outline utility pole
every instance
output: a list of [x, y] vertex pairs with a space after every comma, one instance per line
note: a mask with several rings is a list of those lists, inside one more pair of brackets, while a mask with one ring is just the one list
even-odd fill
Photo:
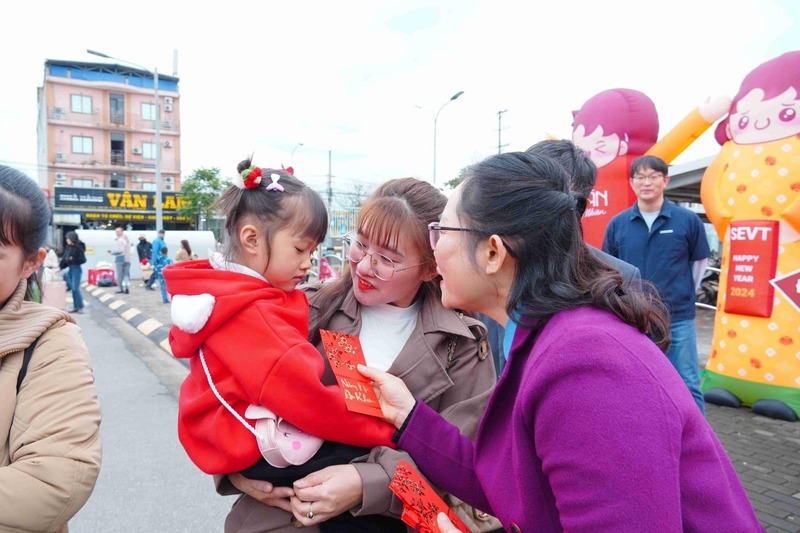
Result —
[[507, 112], [507, 109], [497, 111], [498, 117], [498, 154], [502, 153], [502, 148], [508, 145], [507, 144], [503, 145], [501, 140], [502, 128], [502, 115]]
[[328, 173], [327, 198], [329, 217], [332, 211], [332, 181], [331, 158], [331, 149], [328, 152]]

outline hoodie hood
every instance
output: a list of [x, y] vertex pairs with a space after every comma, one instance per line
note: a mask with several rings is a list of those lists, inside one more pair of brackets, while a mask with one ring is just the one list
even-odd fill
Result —
[[[198, 348], [220, 329], [228, 325], [231, 318], [239, 314], [236, 321], [247, 320], [252, 324], [253, 332], [262, 331], [262, 321], [270, 322], [270, 317], [281, 317], [277, 322], [289, 323], [302, 328], [301, 333], [307, 337], [308, 325], [308, 306], [304, 292], [297, 290], [287, 292], [272, 286], [264, 280], [242, 273], [212, 268], [208, 259], [175, 263], [164, 268], [163, 272], [168, 292], [174, 297], [171, 311], [173, 324], [170, 330], [169, 339], [174, 356], [180, 358], [190, 358], [198, 353]], [[233, 344], [247, 343], [247, 335], [237, 341], [231, 340]], [[254, 349], [257, 341], [254, 334], [252, 338]]]

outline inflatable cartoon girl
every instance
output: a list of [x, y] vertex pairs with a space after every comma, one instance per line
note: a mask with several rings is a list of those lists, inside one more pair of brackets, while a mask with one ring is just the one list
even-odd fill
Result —
[[754, 412], [775, 418], [797, 420], [800, 408], [800, 51], [792, 51], [763, 63], [746, 76], [726, 118], [718, 127], [716, 136], [723, 148], [705, 172], [701, 186], [701, 197], [708, 217], [723, 242], [720, 287], [712, 346], [701, 387], [708, 401], [730, 406], [749, 405]]
[[617, 88], [604, 91], [592, 97], [577, 111], [573, 111], [573, 143], [585, 151], [598, 168], [597, 180], [582, 221], [585, 241], [596, 247], [601, 247], [607, 224], [614, 215], [630, 206], [636, 198], [629, 184], [629, 165], [637, 158], [645, 154], [658, 156], [667, 163], [671, 162], [728, 110], [730, 101], [725, 97], [709, 100], [691, 112], [661, 140], [658, 140], [659, 122], [655, 106], [649, 97], [637, 90]]

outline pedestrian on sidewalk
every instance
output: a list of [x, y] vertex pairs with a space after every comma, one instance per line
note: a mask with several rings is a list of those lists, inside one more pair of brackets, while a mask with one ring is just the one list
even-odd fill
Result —
[[140, 234], [138, 239], [139, 241], [136, 247], [137, 251], [138, 260], [141, 265], [143, 260], [143, 259], [147, 259], [148, 263], [151, 259], [152, 255], [153, 244], [147, 241], [146, 234]]
[[[64, 311], [32, 301], [31, 296], [38, 283], [36, 271], [43, 261], [51, 214], [49, 203], [35, 181], [17, 170], [0, 165], [0, 369], [0, 436], [0, 531], [46, 531], [66, 533], [68, 521], [84, 506], [93, 491], [101, 467], [100, 409], [88, 352], [74, 318]], [[76, 235], [71, 243], [79, 242]]]
[[[165, 240], [164, 242], [165, 233], [164, 229], [159, 229], [156, 239], [153, 241], [150, 259], [150, 262], [154, 264], [156, 260], [160, 255], [160, 251], [161, 247], [165, 246]], [[145, 288], [148, 290], [154, 290], [153, 285], [157, 280], [157, 276], [151, 275], [147, 282], [145, 284]]]
[[108, 252], [115, 257], [115, 262], [117, 279], [119, 286], [118, 293], [130, 293], [130, 276], [131, 258], [132, 254], [130, 241], [125, 233], [122, 226], [115, 227], [116, 241], [116, 248]]
[[85, 250], [85, 243], [81, 241], [75, 231], [71, 231], [66, 234], [65, 240], [67, 245], [61, 259], [60, 266], [62, 270], [66, 270], [65, 280], [72, 294], [73, 300], [73, 306], [70, 312], [79, 314], [83, 314], [84, 303], [80, 287], [82, 275], [82, 264], [86, 263]]
[[193, 253], [190, 245], [188, 240], [184, 239], [180, 241], [180, 247], [176, 254], [175, 259], [175, 263], [186, 261], [193, 260], [197, 259], [197, 255]]
[[153, 273], [150, 278], [151, 279], [156, 278], [160, 286], [162, 299], [162, 303], [170, 303], [169, 297], [167, 291], [167, 287], [164, 281], [163, 270], [165, 267], [173, 264], [173, 260], [169, 258], [167, 245], [159, 248], [159, 255], [155, 260]]

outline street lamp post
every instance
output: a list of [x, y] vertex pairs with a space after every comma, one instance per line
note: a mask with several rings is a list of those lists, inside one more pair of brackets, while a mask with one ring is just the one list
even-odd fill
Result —
[[155, 138], [156, 150], [155, 179], [156, 227], [157, 231], [163, 229], [162, 189], [161, 166], [161, 152], [160, 131], [161, 127], [160, 110], [161, 106], [159, 96], [159, 80], [157, 68], [150, 70], [143, 66], [126, 60], [114, 57], [100, 52], [87, 49], [87, 53], [101, 57], [130, 64], [143, 70], [153, 76], [154, 84], [154, 94], [156, 111], [155, 118]]
[[432, 181], [434, 185], [436, 184], [437, 152], [437, 129], [438, 117], [443, 108], [453, 101], [460, 97], [465, 91], [460, 91], [455, 94], [441, 106], [434, 115], [430, 110], [417, 106], [416, 107], [430, 112], [433, 116], [433, 166]]
[[294, 167], [293, 166], [293, 157], [295, 152], [298, 147], [303, 146], [304, 146], [304, 143], [302, 142], [298, 142], [294, 147], [291, 152], [290, 159], [290, 166]]
[[502, 143], [502, 115], [507, 112], [507, 109], [497, 111], [498, 117], [498, 154], [502, 153], [502, 149], [504, 145]]

